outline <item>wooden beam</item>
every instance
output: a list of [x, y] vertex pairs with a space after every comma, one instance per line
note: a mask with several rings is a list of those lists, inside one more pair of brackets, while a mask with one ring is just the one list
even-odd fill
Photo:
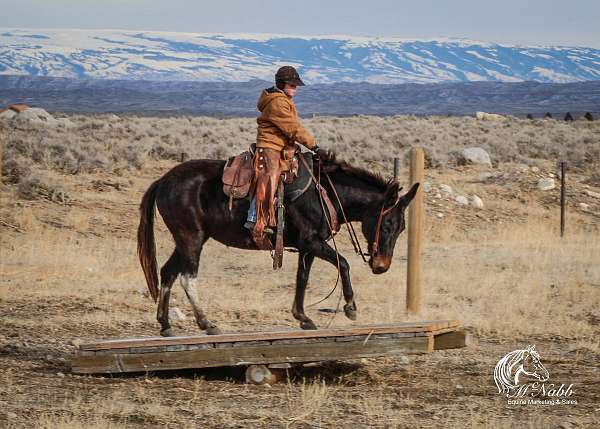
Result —
[[80, 350], [87, 351], [119, 349], [125, 349], [137, 347], [149, 347], [197, 344], [245, 342], [285, 339], [344, 337], [358, 335], [372, 335], [407, 332], [412, 333], [420, 332], [431, 333], [446, 329], [454, 329], [458, 326], [459, 322], [455, 320], [438, 320], [434, 321], [409, 322], [378, 325], [366, 325], [314, 330], [297, 330], [238, 333], [232, 334], [173, 337], [155, 337], [109, 340], [91, 342], [80, 346]]
[[467, 331], [458, 330], [444, 333], [434, 336], [434, 350], [441, 350], [459, 348], [466, 347], [472, 343], [472, 336]]
[[230, 366], [259, 364], [325, 361], [384, 356], [396, 356], [411, 353], [427, 353], [433, 350], [433, 335], [407, 337], [367, 339], [359, 341], [342, 341], [316, 342], [310, 345], [304, 344], [273, 344], [260, 346], [250, 345], [237, 347], [211, 348], [173, 352], [137, 353], [133, 350], [121, 353], [97, 354], [90, 356], [76, 356], [72, 363], [73, 372], [82, 374], [89, 373], [111, 373], [136, 372]]

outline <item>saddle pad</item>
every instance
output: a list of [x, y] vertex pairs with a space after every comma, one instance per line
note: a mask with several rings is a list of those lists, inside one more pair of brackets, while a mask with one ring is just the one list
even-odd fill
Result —
[[[314, 184], [312, 183], [310, 174], [302, 162], [299, 162], [299, 166], [298, 175], [291, 184], [285, 184], [284, 202], [290, 203], [296, 200], [312, 186], [314, 187]], [[313, 157], [311, 152], [305, 152], [298, 155], [304, 157], [311, 170], [313, 167]]]

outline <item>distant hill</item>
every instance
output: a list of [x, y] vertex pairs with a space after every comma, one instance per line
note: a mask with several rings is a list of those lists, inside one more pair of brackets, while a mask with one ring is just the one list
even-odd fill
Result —
[[221, 81], [244, 81], [252, 79], [270, 79], [278, 66], [285, 63], [299, 66], [307, 83], [360, 82], [396, 84], [483, 81], [517, 82], [528, 81], [559, 83], [600, 80], [600, 50], [582, 47], [541, 46], [514, 46], [460, 39], [434, 39], [426, 40], [340, 36], [309, 36], [254, 34], [222, 34], [103, 30], [37, 29], [0, 29], [0, 74], [82, 78], [119, 79]]
[[[540, 116], [548, 111], [558, 118], [568, 111], [574, 114], [588, 112], [600, 112], [600, 81], [563, 84], [525, 82], [519, 83], [485, 82], [386, 85], [363, 83], [345, 83], [308, 85], [300, 89], [295, 100], [302, 115], [354, 115], [358, 114], [381, 115], [407, 114], [426, 115], [457, 115], [472, 114], [478, 110], [521, 116], [529, 114]], [[256, 116], [256, 104], [260, 91], [273, 83], [254, 79], [248, 82], [171, 82], [132, 80], [104, 80], [7, 76], [0, 75], [0, 107], [14, 103], [22, 103], [39, 106], [51, 111], [90, 113], [103, 112], [174, 115], [187, 114], [218, 116]]]

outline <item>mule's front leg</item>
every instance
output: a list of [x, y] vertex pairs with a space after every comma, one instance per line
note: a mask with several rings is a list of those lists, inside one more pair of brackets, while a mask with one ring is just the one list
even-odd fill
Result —
[[292, 314], [296, 320], [300, 321], [300, 326], [302, 329], [313, 330], [317, 328], [313, 321], [305, 314], [304, 305], [305, 292], [312, 264], [315, 256], [309, 253], [301, 252], [299, 253], [295, 296], [292, 308]]
[[192, 307], [196, 321], [201, 330], [205, 330], [207, 334], [211, 335], [220, 334], [221, 332], [215, 324], [207, 319], [203, 311], [200, 307], [197, 296], [197, 290], [196, 286], [197, 282], [197, 277], [189, 274], [183, 274], [181, 277], [181, 284]]
[[327, 261], [334, 265], [337, 269], [338, 265], [338, 255], [339, 257], [339, 266], [341, 279], [342, 281], [343, 293], [346, 304], [344, 306], [345, 315], [351, 320], [357, 320], [357, 307], [354, 299], [354, 295], [350, 278], [350, 267], [346, 259], [342, 256], [338, 254], [337, 257], [335, 250], [325, 242], [322, 242], [315, 250], [315, 256]]

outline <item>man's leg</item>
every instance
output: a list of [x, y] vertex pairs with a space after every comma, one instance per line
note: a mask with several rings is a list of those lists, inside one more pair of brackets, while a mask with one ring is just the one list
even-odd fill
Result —
[[248, 209], [247, 221], [244, 226], [248, 229], [253, 230], [256, 223], [257, 218], [256, 209], [256, 197], [254, 194], [251, 200], [249, 210]]

